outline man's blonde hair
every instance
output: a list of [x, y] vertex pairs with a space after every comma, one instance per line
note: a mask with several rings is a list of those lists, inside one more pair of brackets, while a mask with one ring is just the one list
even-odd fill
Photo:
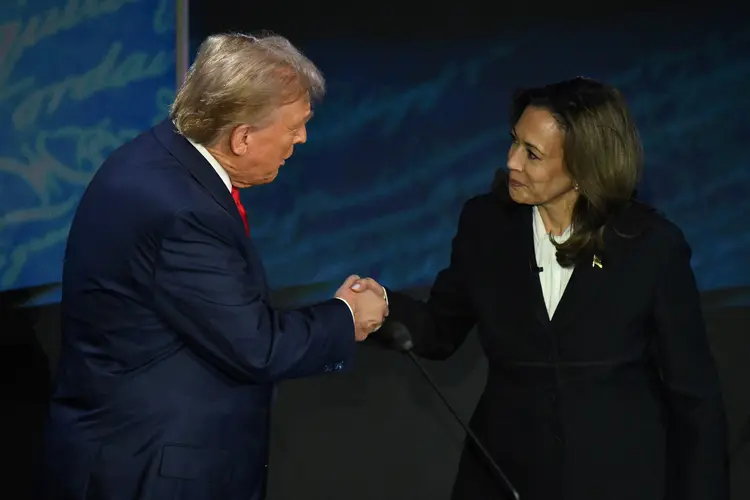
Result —
[[319, 69], [284, 37], [274, 35], [254, 36], [236, 33], [210, 35], [200, 46], [198, 53], [185, 78], [170, 109], [170, 116], [180, 133], [197, 143], [204, 145], [211, 145], [225, 132], [242, 124], [262, 127], [280, 106], [307, 97], [312, 100], [320, 99], [325, 91], [325, 80]]

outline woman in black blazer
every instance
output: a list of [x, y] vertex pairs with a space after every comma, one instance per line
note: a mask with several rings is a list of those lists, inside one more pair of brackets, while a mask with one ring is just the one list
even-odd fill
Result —
[[[728, 500], [725, 417], [716, 369], [709, 348], [697, 289], [690, 263], [690, 250], [679, 228], [633, 197], [643, 164], [639, 135], [623, 99], [616, 89], [588, 79], [580, 78], [518, 93], [512, 104], [512, 144], [508, 156], [509, 175], [490, 193], [469, 200], [463, 208], [448, 267], [439, 273], [426, 303], [389, 290], [390, 315], [382, 334], [387, 335], [389, 321], [403, 322], [411, 332], [416, 353], [431, 360], [451, 357], [475, 325], [490, 365], [486, 386], [470, 424], [525, 500]], [[500, 499], [498, 485], [470, 446], [465, 447], [452, 497], [457, 500]], [[361, 280], [361, 288], [383, 289], [373, 280]]]

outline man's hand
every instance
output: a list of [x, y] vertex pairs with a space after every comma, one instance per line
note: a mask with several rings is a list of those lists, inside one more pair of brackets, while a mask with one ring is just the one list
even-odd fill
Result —
[[352, 274], [342, 285], [335, 294], [336, 297], [345, 301], [351, 309], [354, 317], [355, 327], [355, 336], [357, 341], [362, 341], [366, 339], [368, 335], [379, 328], [388, 314], [388, 310], [386, 301], [383, 292], [377, 293], [371, 290], [358, 290], [354, 288], [360, 277]]
[[[389, 305], [387, 293], [384, 287], [372, 278], [360, 278], [354, 282], [351, 288], [358, 293], [366, 292], [370, 293], [371, 292], [383, 297], [386, 305], [386, 318], [388, 315], [388, 307]], [[374, 331], [378, 330], [382, 324], [376, 327]]]
[[383, 297], [387, 304], [388, 299], [384, 288], [376, 281], [371, 278], [359, 278], [353, 281], [352, 290], [359, 292], [361, 292], [369, 290], [374, 292]]

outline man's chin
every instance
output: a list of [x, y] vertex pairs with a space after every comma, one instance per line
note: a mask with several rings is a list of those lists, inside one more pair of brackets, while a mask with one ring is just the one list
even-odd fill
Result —
[[[277, 178], [279, 170], [277, 169], [274, 171], [270, 172], [263, 176], [259, 176], [253, 179], [252, 183], [245, 186], [244, 187], [256, 186], [271, 183]], [[243, 187], [242, 185], [238, 187]]]
[[276, 170], [276, 171], [266, 176], [262, 179], [262, 183], [266, 184], [269, 183], [273, 182], [278, 176], [278, 170]]

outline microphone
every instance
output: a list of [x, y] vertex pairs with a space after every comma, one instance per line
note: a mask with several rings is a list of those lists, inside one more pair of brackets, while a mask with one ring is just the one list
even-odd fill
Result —
[[479, 439], [459, 415], [443, 394], [440, 389], [412, 351], [414, 346], [409, 332], [405, 325], [399, 322], [391, 321], [388, 330], [388, 339], [391, 347], [406, 354], [416, 366], [449, 411], [466, 433], [472, 443], [481, 454], [485, 462], [505, 491], [509, 496], [516, 500], [520, 499], [519, 494], [502, 470], [482, 444]]
[[535, 260], [530, 260], [529, 262], [530, 272], [538, 274], [544, 271], [543, 267], [539, 267], [536, 262]]

